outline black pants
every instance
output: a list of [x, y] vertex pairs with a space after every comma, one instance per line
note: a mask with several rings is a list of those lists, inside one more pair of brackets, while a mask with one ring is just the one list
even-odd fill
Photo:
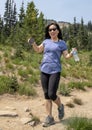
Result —
[[56, 95], [59, 83], [60, 77], [60, 72], [52, 74], [48, 74], [41, 72], [41, 80], [42, 86], [44, 93], [45, 99], [50, 99], [54, 101], [55, 99], [56, 101], [57, 96], [58, 95]]

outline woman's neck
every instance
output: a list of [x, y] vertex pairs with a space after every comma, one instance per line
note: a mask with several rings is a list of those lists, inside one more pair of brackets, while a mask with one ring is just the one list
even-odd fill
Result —
[[58, 42], [60, 40], [57, 38], [52, 38], [50, 39], [54, 42]]

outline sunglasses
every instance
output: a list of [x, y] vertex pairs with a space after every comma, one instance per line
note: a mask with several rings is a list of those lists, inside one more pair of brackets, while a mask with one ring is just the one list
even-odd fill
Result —
[[53, 28], [48, 30], [49, 32], [54, 31], [58, 30], [56, 29], [58, 28]]

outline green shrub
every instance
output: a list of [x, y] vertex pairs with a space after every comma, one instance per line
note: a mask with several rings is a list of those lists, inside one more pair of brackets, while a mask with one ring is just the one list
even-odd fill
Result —
[[84, 82], [86, 87], [92, 87], [92, 82]]
[[62, 76], [62, 77], [66, 78], [67, 76], [66, 71], [67, 70], [63, 69], [61, 74]]
[[89, 56], [89, 61], [88, 65], [91, 66], [92, 66], [92, 50]]
[[26, 81], [29, 81], [30, 84], [37, 84], [39, 80], [39, 76], [35, 74], [33, 75], [27, 78], [29, 79]]
[[73, 101], [75, 104], [82, 105], [83, 104], [82, 100], [78, 98], [74, 98]]
[[28, 71], [25, 69], [26, 70], [20, 69], [19, 68], [18, 73], [19, 75], [25, 78], [28, 78]]
[[85, 86], [83, 82], [69, 82], [68, 84], [69, 88], [75, 89], [74, 88], [78, 89], [85, 90]]
[[2, 55], [5, 57], [8, 57], [8, 54], [10, 53], [6, 52]]
[[13, 57], [16, 58], [23, 60], [24, 60], [23, 48], [20, 46], [19, 45], [16, 49], [16, 50]]
[[64, 95], [65, 96], [69, 96], [71, 91], [71, 89], [63, 83], [61, 83], [59, 87], [59, 90], [58, 90], [60, 94]]
[[36, 91], [33, 86], [28, 86], [27, 84], [23, 84], [25, 85], [21, 85], [19, 88], [19, 91], [18, 91], [20, 95], [33, 96], [37, 95], [36, 94]]
[[0, 76], [0, 94], [7, 93], [13, 93], [17, 91], [19, 86], [18, 81], [17, 83], [17, 78], [13, 76], [11, 77], [4, 76]]
[[74, 117], [72, 118], [68, 121], [67, 130], [92, 130], [92, 119], [89, 119], [85, 117]]
[[66, 106], [71, 107], [69, 108], [74, 108], [75, 106], [72, 102], [68, 102], [67, 104], [66, 102]]
[[14, 70], [14, 68], [13, 64], [9, 63], [7, 63], [6, 66], [7, 70], [8, 69]]

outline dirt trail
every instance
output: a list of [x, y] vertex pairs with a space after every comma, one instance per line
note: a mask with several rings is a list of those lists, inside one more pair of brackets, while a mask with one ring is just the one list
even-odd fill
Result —
[[[18, 117], [0, 117], [0, 130], [46, 130], [65, 130], [67, 120], [68, 120], [75, 115], [80, 116], [85, 116], [89, 118], [92, 118], [92, 88], [87, 88], [87, 90], [86, 91], [76, 90], [72, 92], [70, 97], [67, 97], [60, 95], [61, 101], [64, 103], [65, 107], [65, 116], [64, 118], [60, 123], [57, 116], [57, 108], [55, 104], [53, 104], [54, 107], [53, 111], [53, 115], [55, 119], [56, 123], [56, 124], [47, 128], [43, 128], [41, 124], [41, 123], [34, 127], [33, 127], [28, 124], [23, 124], [20, 120], [26, 117], [29, 117], [29, 113], [24, 111], [28, 109], [29, 109], [31, 113], [39, 117], [41, 122], [43, 121], [46, 115], [45, 114], [45, 107], [44, 105], [45, 101], [43, 97], [43, 93], [41, 87], [39, 87], [37, 88], [38, 94], [38, 96], [34, 98], [24, 96], [12, 95], [7, 94], [0, 96], [0, 110], [10, 109], [18, 113]], [[66, 106], [67, 101], [68, 101], [74, 98], [75, 97], [81, 99], [83, 103], [83, 105], [80, 105], [74, 104], [75, 107], [73, 108], [69, 108], [71, 107]]]

